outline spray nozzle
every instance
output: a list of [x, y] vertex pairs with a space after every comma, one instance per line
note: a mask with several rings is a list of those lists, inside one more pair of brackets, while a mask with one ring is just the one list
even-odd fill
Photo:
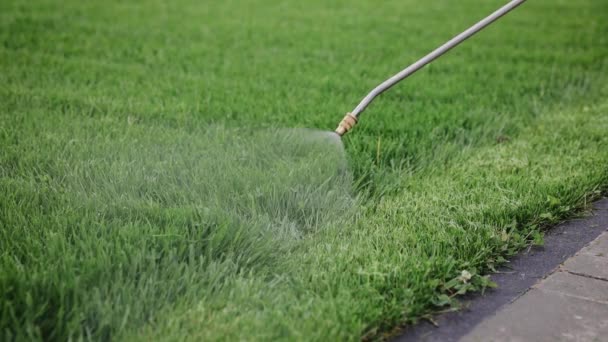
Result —
[[350, 113], [347, 113], [346, 115], [339, 124], [335, 131], [339, 136], [342, 136], [352, 129], [356, 124], [358, 120], [355, 116]]

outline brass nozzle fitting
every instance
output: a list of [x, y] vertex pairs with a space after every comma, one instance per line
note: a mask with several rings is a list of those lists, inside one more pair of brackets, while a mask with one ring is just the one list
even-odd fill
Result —
[[342, 136], [352, 129], [356, 124], [358, 120], [355, 116], [350, 113], [347, 113], [338, 126], [335, 131], [339, 136]]

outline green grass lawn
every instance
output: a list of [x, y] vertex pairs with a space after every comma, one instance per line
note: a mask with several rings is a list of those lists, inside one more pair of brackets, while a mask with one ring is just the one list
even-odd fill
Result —
[[542, 232], [561, 219], [578, 213], [608, 188], [608, 3], [601, 0], [533, 0], [376, 100], [363, 115], [358, 126], [344, 140], [346, 161], [335, 147], [280, 128], [311, 128], [330, 130], [374, 86], [507, 1], [490, 0], [376, 1], [148, 1], [144, 2], [16, 1], [0, 2], [0, 335], [2, 340], [65, 340], [69, 338], [133, 340], [355, 340], [388, 336], [404, 323], [413, 323], [432, 314], [458, 307], [456, 295], [493, 285], [484, 277], [524, 245], [542, 242]]

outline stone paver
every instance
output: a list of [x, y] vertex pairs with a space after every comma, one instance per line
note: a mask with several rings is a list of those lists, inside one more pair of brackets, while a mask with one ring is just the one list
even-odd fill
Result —
[[582, 275], [590, 277], [599, 278], [606, 280], [608, 280], [608, 257], [598, 257], [593, 255], [581, 253], [572, 258], [565, 262], [563, 268], [568, 271], [573, 273]]
[[460, 340], [465, 342], [494, 341], [608, 341], [608, 232], [605, 232], [589, 245], [564, 263], [560, 269], [539, 283], [519, 298], [479, 324]]
[[582, 275], [608, 280], [608, 234], [604, 233], [574, 256], [566, 261], [563, 266], [564, 269], [570, 272]]
[[578, 298], [590, 300], [605, 304], [608, 304], [608, 282], [576, 275], [566, 272], [556, 272], [542, 282], [540, 288], [545, 291], [551, 291], [560, 293]]
[[600, 257], [608, 257], [608, 234], [603, 234], [595, 240], [587, 247], [581, 250], [581, 253], [584, 253]]
[[519, 299], [488, 320], [484, 321], [469, 334], [460, 341], [480, 342], [485, 341], [574, 341], [602, 341], [608, 334], [608, 305], [564, 295], [560, 293], [544, 291], [540, 289], [532, 289]]

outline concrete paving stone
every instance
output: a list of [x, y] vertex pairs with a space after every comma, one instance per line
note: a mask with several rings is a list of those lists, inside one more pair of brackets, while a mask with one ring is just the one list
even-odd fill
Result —
[[582, 250], [581, 249], [581, 253], [583, 253], [601, 257], [608, 257], [608, 234], [604, 233]]
[[550, 291], [562, 293], [562, 294], [584, 299], [596, 301], [601, 303], [608, 304], [608, 281], [599, 280], [582, 276], [574, 275], [567, 272], [555, 272], [535, 287], [545, 291]]
[[507, 341], [513, 342], [534, 341], [542, 342], [547, 341], [605, 341], [608, 334], [608, 305], [592, 301], [581, 299], [551, 291], [545, 291], [541, 289], [532, 289], [517, 300], [500, 311], [494, 316], [485, 320], [477, 326], [468, 334], [460, 340], [464, 342]]
[[576, 274], [608, 280], [608, 256], [598, 256], [586, 253], [580, 253], [564, 262], [563, 269]]

